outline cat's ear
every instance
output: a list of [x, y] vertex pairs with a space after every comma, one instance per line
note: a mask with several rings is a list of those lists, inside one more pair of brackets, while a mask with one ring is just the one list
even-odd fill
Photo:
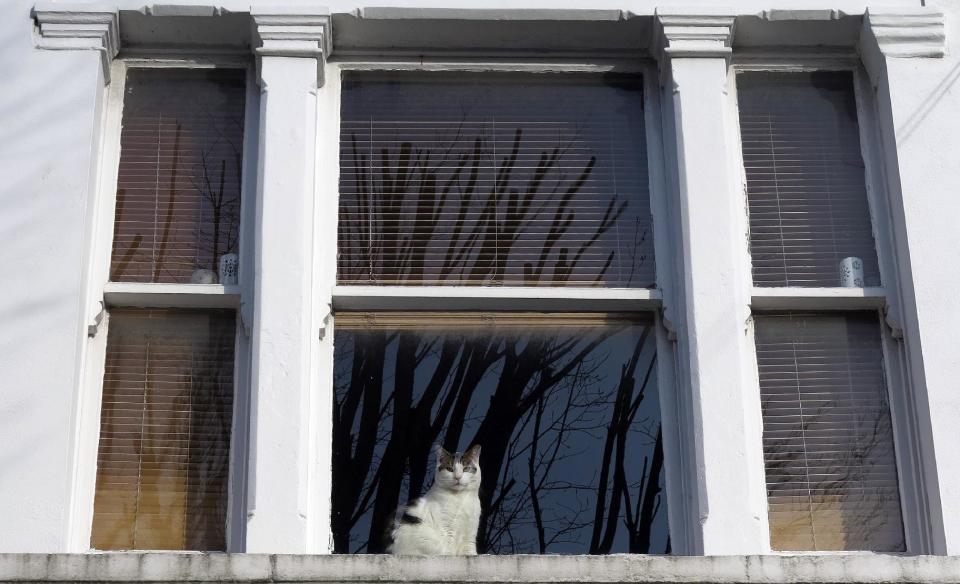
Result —
[[478, 464], [481, 450], [481, 444], [476, 444], [467, 450], [463, 455], [463, 459], [471, 461], [475, 464]]
[[438, 466], [445, 465], [452, 465], [453, 459], [453, 455], [449, 452], [444, 449], [441, 444], [437, 443], [435, 448], [436, 450], [436, 458]]

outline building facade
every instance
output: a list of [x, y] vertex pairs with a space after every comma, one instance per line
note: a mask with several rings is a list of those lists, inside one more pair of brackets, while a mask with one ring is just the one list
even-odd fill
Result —
[[[10, 1], [2, 9], [2, 154], [0, 330], [0, 553], [172, 550], [304, 555], [384, 551], [383, 525], [397, 506], [430, 487], [435, 443], [454, 451], [483, 445], [480, 550], [488, 554], [672, 554], [678, 556], [741, 556], [718, 571], [733, 579], [820, 579], [841, 564], [851, 578], [872, 578], [870, 566], [949, 580], [950, 562], [921, 564], [911, 557], [960, 555], [960, 400], [956, 302], [960, 167], [960, 64], [951, 44], [960, 26], [960, 6], [946, 0], [746, 0], [723, 7], [686, 2], [391, 2], [386, 6], [260, 2], [92, 3]], [[615, 580], [678, 573], [681, 566], [639, 557], [562, 561], [568, 576], [601, 570]], [[341, 559], [342, 570], [398, 569], [398, 579], [426, 574], [382, 559]], [[28, 558], [7, 577], [57, 577]], [[484, 557], [483, 578], [496, 578], [506, 564]], [[768, 556], [762, 577], [751, 572], [748, 556]]]

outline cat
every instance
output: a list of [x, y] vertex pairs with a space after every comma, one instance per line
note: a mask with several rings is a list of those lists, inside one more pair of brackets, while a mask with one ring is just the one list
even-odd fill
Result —
[[401, 516], [395, 521], [389, 534], [392, 541], [388, 547], [388, 553], [400, 555], [477, 555], [476, 541], [481, 511], [479, 495], [481, 476], [479, 461], [481, 446], [475, 445], [462, 454], [452, 454], [438, 445], [436, 470], [433, 484], [427, 493], [404, 508]]

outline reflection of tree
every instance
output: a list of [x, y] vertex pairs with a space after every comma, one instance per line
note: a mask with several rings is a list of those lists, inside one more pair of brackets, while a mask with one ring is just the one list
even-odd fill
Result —
[[[569, 329], [541, 327], [537, 333], [492, 329], [482, 334], [456, 326], [432, 335], [407, 328], [343, 330], [338, 322], [334, 450], [333, 527], [336, 551], [384, 551], [383, 530], [398, 505], [421, 495], [432, 479], [431, 448], [438, 441], [450, 450], [476, 443], [482, 445], [482, 517], [478, 539], [480, 552], [548, 551], [554, 546], [583, 543], [595, 500], [615, 499], [616, 510], [599, 514], [605, 534], [617, 538], [621, 505], [632, 514], [627, 520], [630, 551], [649, 551], [650, 532], [656, 529], [662, 461], [657, 418], [640, 420], [638, 414], [652, 367], [647, 331], [637, 341], [636, 358], [628, 360], [616, 387], [609, 387], [603, 370], [611, 341], [632, 327], [619, 320], [610, 325]], [[645, 231], [619, 233], [633, 199], [597, 183], [598, 153], [584, 153], [573, 146], [583, 128], [567, 125], [550, 135], [507, 123], [497, 126], [463, 120], [425, 138], [405, 135], [403, 129], [353, 126], [342, 138], [338, 274], [340, 283], [441, 283], [555, 285], [568, 283], [634, 285], [634, 270], [644, 262]], [[587, 469], [575, 481], [557, 475], [557, 467], [578, 454], [572, 445], [586, 440], [595, 445], [605, 431], [617, 448], [601, 469]], [[635, 442], [640, 431], [647, 433], [649, 443], [626, 454], [628, 437]], [[640, 450], [651, 451], [639, 482], [635, 476]], [[619, 477], [608, 493], [597, 481], [613, 472]], [[616, 261], [627, 266], [627, 274], [610, 274]], [[590, 551], [610, 551], [612, 540]]]
[[241, 116], [220, 116], [219, 121], [210, 111], [204, 111], [207, 126], [212, 135], [212, 140], [206, 141], [197, 153], [198, 159], [190, 176], [191, 182], [203, 201], [203, 210], [198, 235], [198, 267], [206, 267], [217, 272], [220, 255], [227, 253], [235, 253], [238, 249], [240, 217], [240, 186], [242, 178], [242, 146], [243, 120]]
[[[641, 252], [646, 238], [645, 229], [628, 241], [619, 240], [615, 249], [601, 243], [618, 224], [631, 202], [612, 191], [604, 204], [581, 194], [595, 173], [598, 157], [574, 152], [571, 144], [579, 138], [576, 132], [555, 139], [556, 145], [534, 153], [524, 143], [524, 127], [515, 127], [508, 152], [500, 157], [495, 154], [497, 140], [504, 140], [503, 129], [489, 136], [481, 132], [469, 140], [462, 124], [434, 136], [436, 147], [428, 148], [404, 140], [393, 153], [385, 147], [378, 152], [360, 142], [373, 139], [354, 132], [344, 141], [342, 159], [352, 169], [354, 184], [345, 187], [338, 232], [340, 238], [339, 277], [342, 282], [413, 283], [459, 282], [497, 284], [551, 285], [575, 281], [583, 285], [609, 283], [630, 286], [636, 266], [647, 261]], [[618, 252], [619, 262], [630, 264], [630, 274], [617, 276], [608, 274]]]
[[904, 548], [890, 414], [882, 373], [882, 352], [875, 320], [865, 317], [804, 316], [768, 317], [758, 323], [757, 331], [764, 421], [764, 448], [772, 540], [775, 547], [814, 550], [871, 549], [879, 551], [896, 551]]
[[229, 313], [210, 318], [207, 333], [197, 340], [192, 348], [189, 392], [186, 396], [190, 439], [187, 472], [187, 494], [185, 548], [191, 549], [226, 550], [226, 537], [224, 527], [227, 523], [227, 511], [226, 506], [229, 476], [230, 444], [232, 421], [234, 352], [235, 326]]
[[[774, 543], [798, 549], [822, 550], [841, 549], [884, 549], [892, 544], [891, 552], [902, 548], [902, 528], [899, 524], [899, 493], [897, 489], [889, 411], [885, 403], [866, 404], [859, 400], [846, 400], [839, 394], [815, 407], [806, 406], [789, 435], [765, 436], [764, 443], [767, 474], [775, 484], [768, 485], [772, 509], [776, 514], [776, 521], [771, 527], [775, 534]], [[832, 425], [829, 438], [816, 426]], [[838, 413], [838, 409], [854, 412], [849, 414]], [[841, 423], [837, 418], [848, 418]]]
[[[172, 96], [165, 92], [135, 91], [128, 98], [124, 120], [132, 120], [121, 138], [121, 162], [135, 163], [143, 148], [156, 149], [156, 159], [150, 162], [149, 172], [154, 174], [155, 188], [151, 196], [131, 195], [131, 191], [144, 190], [142, 170], [125, 170], [122, 163], [118, 181], [114, 253], [110, 280], [137, 280], [153, 282], [187, 282], [196, 268], [217, 269], [220, 256], [238, 250], [240, 214], [240, 190], [242, 167], [243, 105], [242, 85], [233, 80], [213, 85], [209, 80], [170, 80], [180, 92]], [[129, 160], [122, 157], [126, 147], [130, 148]], [[173, 127], [173, 142], [165, 136]]]
[[[431, 479], [429, 469], [431, 444], [439, 440], [448, 448], [477, 443], [483, 445], [481, 498], [484, 510], [479, 539], [480, 550], [490, 553], [545, 551], [561, 543], [586, 543], [582, 530], [590, 526], [587, 510], [609, 498], [607, 489], [596, 481], [612, 472], [621, 480], [609, 492], [617, 501], [618, 510], [600, 514], [609, 542], [592, 553], [609, 553], [621, 522], [628, 526], [629, 551], [649, 552], [650, 536], [657, 523], [662, 455], [657, 419], [636, 419], [654, 366], [648, 328], [643, 329], [619, 380], [606, 379], [611, 342], [618, 342], [630, 327], [622, 323], [568, 330], [548, 328], [534, 334], [507, 330], [430, 333], [407, 330], [340, 331], [338, 339], [338, 371], [334, 426], [334, 536], [337, 551], [383, 551], [382, 530], [398, 504], [421, 494]], [[555, 465], [575, 455], [585, 442], [592, 444], [603, 431], [616, 440], [620, 451], [597, 467], [583, 469], [576, 480], [555, 473]], [[644, 451], [654, 458], [637, 481], [627, 481], [627, 467], [637, 467]], [[627, 444], [628, 433], [649, 434], [643, 445]], [[367, 535], [352, 532], [366, 514]], [[461, 436], [463, 428], [477, 428], [473, 436]], [[634, 376], [642, 360], [644, 375], [639, 380]], [[630, 517], [621, 518], [620, 500]], [[577, 500], [578, 508], [559, 508]]]

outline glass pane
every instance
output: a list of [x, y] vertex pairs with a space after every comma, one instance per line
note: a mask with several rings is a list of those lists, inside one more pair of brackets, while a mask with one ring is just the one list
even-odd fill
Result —
[[635, 77], [580, 75], [406, 73], [352, 73], [344, 76], [341, 120], [339, 250], [338, 279], [341, 284], [592, 286], [654, 287], [654, 263], [640, 78]]
[[125, 90], [113, 249], [110, 278], [113, 282], [210, 283], [201, 277], [217, 275], [221, 256], [238, 252], [245, 96], [245, 73], [241, 70], [132, 69], [128, 72]]
[[434, 482], [434, 444], [441, 444], [451, 452], [480, 444], [480, 519], [477, 544], [479, 553], [667, 553], [670, 549], [656, 365], [656, 342], [652, 322], [605, 315], [484, 314], [338, 313], [335, 322], [335, 377], [333, 527], [337, 553], [383, 552], [390, 543], [385, 533], [400, 506], [425, 494]]
[[883, 359], [879, 326], [875, 314], [807, 315], [757, 316], [756, 337], [764, 427], [764, 447], [772, 548], [780, 550], [847, 550], [904, 551], [904, 540], [891, 421], [883, 371]]
[[754, 283], [758, 286], [789, 286], [828, 287], [841, 286], [840, 265], [844, 257], [860, 258], [863, 270], [860, 286], [880, 286], [880, 278], [868, 204], [852, 74], [847, 72], [779, 73], [751, 73], [737, 75], [743, 157], [746, 172], [750, 217], [750, 238]]
[[129, 549], [226, 550], [225, 534], [233, 389], [235, 322], [234, 311], [206, 310], [123, 309], [111, 310], [103, 391], [96, 491], [91, 545], [94, 549], [113, 550]]

